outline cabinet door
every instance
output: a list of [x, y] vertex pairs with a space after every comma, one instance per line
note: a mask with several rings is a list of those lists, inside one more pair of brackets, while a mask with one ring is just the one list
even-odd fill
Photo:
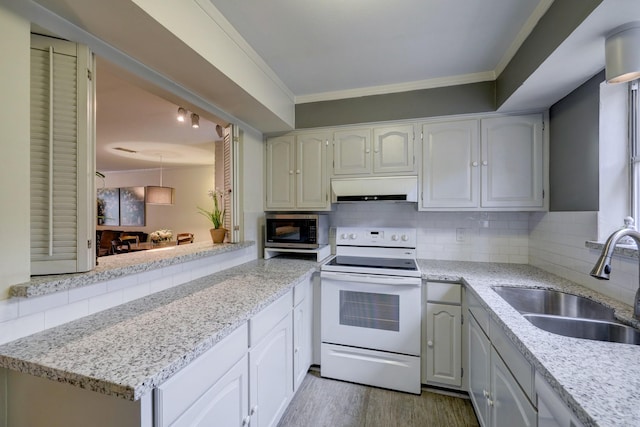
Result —
[[498, 354], [495, 349], [491, 348], [491, 395], [489, 398], [489, 406], [493, 409], [491, 426], [504, 426], [508, 425], [527, 426], [536, 426], [537, 420], [537, 414], [535, 409], [525, 395], [507, 367]]
[[489, 340], [473, 317], [469, 314], [469, 392], [470, 398], [475, 408], [479, 423], [483, 427], [488, 427], [490, 422], [490, 407], [488, 401], [490, 394], [490, 368], [491, 346]]
[[400, 126], [377, 128], [373, 130], [374, 137], [373, 156], [374, 163], [373, 168], [373, 173], [410, 173], [415, 172], [414, 143], [415, 133], [413, 125]]
[[196, 401], [192, 406], [173, 423], [171, 427], [213, 427], [242, 426], [244, 420], [248, 421], [248, 367], [247, 356], [244, 356], [219, 380]]
[[267, 140], [266, 149], [266, 210], [272, 209], [295, 208], [295, 137], [288, 135]]
[[293, 353], [292, 324], [291, 309], [288, 314], [255, 346], [249, 350], [249, 373], [250, 377], [249, 392], [249, 402], [251, 418], [251, 427], [272, 427], [277, 425], [293, 394], [293, 370], [292, 357]]
[[333, 158], [334, 162], [333, 169], [333, 175], [370, 174], [372, 170], [371, 161], [371, 131], [368, 129], [353, 129], [334, 133], [333, 148]]
[[536, 373], [535, 378], [535, 384], [537, 399], [537, 405], [538, 415], [537, 419], [538, 427], [582, 427], [583, 425], [575, 416], [557, 394], [540, 374]]
[[309, 317], [306, 301], [303, 301], [294, 308], [293, 317], [294, 324], [293, 325], [293, 368], [294, 372], [293, 377], [293, 387], [295, 392], [301, 384], [305, 377], [310, 365], [308, 362], [309, 358], [310, 348], [308, 344], [310, 332]]
[[327, 165], [327, 150], [329, 138], [327, 134], [310, 134], [296, 136], [296, 167], [295, 171], [296, 181], [296, 207], [303, 209], [325, 209], [329, 204], [328, 192]]
[[535, 115], [491, 118], [481, 120], [482, 137], [482, 207], [543, 207], [543, 148], [542, 115]]
[[461, 365], [461, 306], [427, 303], [426, 331], [427, 349], [426, 353], [427, 381], [460, 387], [462, 378]]
[[431, 123], [423, 126], [424, 141], [423, 146], [422, 179], [422, 208], [473, 208], [479, 206], [479, 133], [477, 120], [466, 120], [440, 123]]

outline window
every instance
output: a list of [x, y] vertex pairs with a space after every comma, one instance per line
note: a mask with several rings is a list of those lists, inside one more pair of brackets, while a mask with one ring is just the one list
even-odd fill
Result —
[[629, 83], [629, 121], [628, 126], [629, 130], [630, 158], [631, 183], [630, 188], [630, 200], [632, 213], [631, 213], [637, 224], [640, 217], [640, 131], [639, 127], [640, 119], [640, 99], [638, 96], [638, 87], [640, 79]]

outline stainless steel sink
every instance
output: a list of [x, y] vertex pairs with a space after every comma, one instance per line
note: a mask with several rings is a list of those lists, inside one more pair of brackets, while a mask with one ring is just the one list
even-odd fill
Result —
[[607, 306], [591, 299], [554, 290], [525, 288], [519, 287], [493, 287], [494, 291], [496, 292], [512, 306], [521, 313], [529, 313], [582, 318], [615, 321], [614, 310]]
[[640, 331], [616, 321], [613, 309], [591, 299], [554, 290], [536, 289], [517, 287], [493, 287], [494, 291], [518, 311], [530, 322], [535, 326], [546, 331], [560, 335], [577, 338], [640, 345]]
[[640, 331], [628, 326], [619, 323], [589, 319], [576, 318], [553, 316], [534, 314], [523, 314], [523, 316], [535, 326], [546, 331], [557, 334], [570, 337], [613, 342], [640, 345]]

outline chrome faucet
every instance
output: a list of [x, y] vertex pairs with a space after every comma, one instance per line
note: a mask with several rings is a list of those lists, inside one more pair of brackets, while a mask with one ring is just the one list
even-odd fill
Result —
[[[626, 236], [630, 237], [635, 244], [639, 252], [640, 250], [640, 233], [634, 229], [628, 228], [623, 228], [611, 234], [605, 243], [601, 254], [592, 270], [591, 269], [590, 275], [598, 279], [605, 280], [609, 280], [610, 274], [612, 269], [611, 264], [611, 259], [616, 245], [619, 240]], [[639, 286], [635, 296], [634, 305], [634, 317], [640, 321], [640, 263], [639, 265]]]

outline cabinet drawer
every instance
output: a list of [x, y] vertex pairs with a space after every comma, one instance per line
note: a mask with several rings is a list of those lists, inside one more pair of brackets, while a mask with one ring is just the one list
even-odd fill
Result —
[[247, 353], [248, 331], [247, 324], [245, 323], [237, 329], [173, 376], [156, 388], [154, 393], [156, 418], [159, 426], [169, 425], [194, 403], [236, 363]]
[[459, 284], [438, 282], [427, 282], [427, 301], [454, 304], [461, 304], [461, 285]]
[[469, 312], [472, 314], [478, 323], [478, 324], [487, 336], [489, 336], [489, 317], [488, 313], [484, 307], [480, 303], [480, 302], [473, 292], [467, 291], [466, 294]]
[[249, 320], [249, 347], [253, 347], [276, 326], [283, 317], [290, 313], [293, 307], [293, 291], [291, 290], [257, 314]]
[[492, 319], [490, 330], [490, 340], [506, 364], [516, 380], [531, 402], [535, 402], [535, 396], [534, 377], [535, 371], [533, 367], [525, 358], [508, 338], [499, 325]]

